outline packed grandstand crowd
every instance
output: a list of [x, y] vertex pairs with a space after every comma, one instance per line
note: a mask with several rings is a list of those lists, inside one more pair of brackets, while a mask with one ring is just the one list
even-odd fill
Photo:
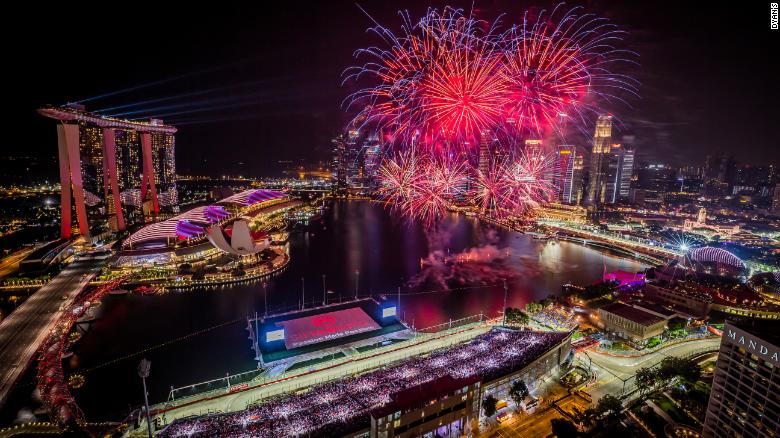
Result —
[[565, 338], [566, 333], [518, 331], [496, 329], [477, 337], [469, 343], [432, 353], [426, 357], [412, 358], [401, 363], [355, 377], [342, 379], [318, 386], [305, 393], [281, 396], [239, 412], [179, 420], [172, 423], [159, 433], [160, 437], [262, 437], [311, 436], [338, 436], [369, 427], [371, 411], [390, 402], [394, 394], [407, 389], [417, 387], [448, 375], [455, 378], [478, 376], [485, 380], [490, 380], [524, 367]]

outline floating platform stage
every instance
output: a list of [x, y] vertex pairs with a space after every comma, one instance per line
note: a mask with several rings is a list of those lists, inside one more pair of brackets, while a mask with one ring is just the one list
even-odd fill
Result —
[[287, 370], [311, 366], [324, 361], [346, 357], [379, 346], [403, 341], [411, 338], [413, 334], [397, 317], [397, 307], [395, 302], [370, 299], [361, 299], [257, 318], [248, 318], [250, 337], [259, 367], [273, 369], [273, 375]]

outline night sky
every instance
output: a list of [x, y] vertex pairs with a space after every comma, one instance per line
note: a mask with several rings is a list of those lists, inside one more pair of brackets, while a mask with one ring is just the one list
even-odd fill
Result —
[[[303, 2], [278, 2], [254, 9], [210, 2], [203, 6], [193, 2], [176, 6], [137, 2], [102, 2], [98, 8], [62, 2], [46, 6], [35, 1], [15, 4], [21, 11], [6, 15], [0, 30], [3, 47], [4, 102], [2, 112], [6, 129], [0, 141], [6, 156], [54, 157], [56, 150], [55, 122], [38, 115], [34, 109], [45, 104], [61, 104], [130, 88], [134, 90], [84, 102], [90, 111], [184, 94], [182, 98], [132, 107], [128, 111], [163, 106], [170, 107], [129, 116], [164, 114], [162, 118], [177, 125], [177, 163], [180, 174], [239, 174], [259, 176], [275, 172], [277, 160], [304, 160], [310, 163], [327, 158], [331, 139], [351, 116], [340, 104], [350, 90], [340, 86], [342, 69], [355, 63], [353, 50], [379, 42], [365, 31], [373, 22], [351, 1], [321, 1], [307, 5]], [[638, 52], [641, 65], [628, 72], [641, 82], [639, 99], [629, 100], [630, 106], [608, 108], [622, 120], [621, 132], [636, 135], [640, 155], [674, 164], [702, 164], [704, 155], [719, 152], [732, 153], [740, 162], [780, 163], [777, 59], [780, 54], [780, 31], [769, 30], [769, 2], [734, 2], [728, 7], [711, 2], [647, 1], [597, 1], [582, 3], [588, 11], [607, 17], [631, 34], [622, 47]], [[398, 9], [408, 9], [413, 17], [419, 17], [427, 7], [449, 5], [471, 8], [472, 2], [393, 2], [363, 1], [359, 4], [383, 25], [399, 29]], [[507, 1], [475, 1], [478, 16], [489, 20], [504, 12], [504, 22], [516, 22], [525, 8], [550, 5], [543, 2]], [[210, 106], [213, 110], [193, 112]]]

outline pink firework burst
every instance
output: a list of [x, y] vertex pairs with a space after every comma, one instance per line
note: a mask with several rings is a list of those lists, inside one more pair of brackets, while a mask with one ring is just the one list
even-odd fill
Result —
[[464, 15], [462, 10], [446, 7], [442, 12], [432, 9], [415, 24], [404, 14], [403, 34], [397, 35], [386, 28], [377, 25], [372, 30], [391, 46], [387, 49], [373, 48], [359, 50], [356, 55], [367, 55], [371, 60], [362, 66], [345, 70], [345, 81], [367, 76], [376, 80], [377, 84], [354, 93], [347, 98], [347, 105], [361, 104], [366, 105], [357, 117], [367, 123], [375, 124], [393, 133], [393, 137], [403, 142], [430, 145], [443, 141], [458, 146], [467, 145], [469, 140], [475, 138], [480, 130], [493, 127], [501, 120], [501, 112], [505, 102], [505, 95], [499, 72], [502, 67], [500, 52], [495, 49], [496, 41], [492, 26], [485, 22]]
[[567, 120], [573, 119], [582, 126], [590, 122], [588, 116], [599, 112], [597, 105], [600, 101], [620, 100], [615, 89], [636, 95], [636, 82], [629, 77], [611, 72], [612, 67], [622, 62], [631, 62], [635, 54], [614, 48], [615, 42], [623, 38], [625, 33], [603, 19], [591, 14], [579, 14], [580, 8], [574, 8], [564, 12], [561, 3], [548, 15], [544, 10], [533, 21], [526, 12], [521, 25], [515, 26], [503, 35], [504, 53], [504, 67], [501, 72], [506, 89], [508, 103], [507, 116], [519, 130], [539, 136], [554, 131], [561, 133]]
[[552, 182], [552, 162], [551, 157], [538, 150], [520, 152], [516, 159], [500, 158], [493, 161], [488, 172], [478, 171], [475, 180], [475, 189], [473, 196], [481, 213], [503, 218], [510, 216], [525, 216], [532, 215], [535, 209], [542, 203], [550, 201], [554, 194], [554, 188]]

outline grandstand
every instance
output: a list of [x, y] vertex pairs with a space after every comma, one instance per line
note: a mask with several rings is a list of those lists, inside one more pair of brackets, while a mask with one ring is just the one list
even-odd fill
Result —
[[533, 391], [537, 382], [555, 371], [570, 359], [570, 332], [539, 332], [495, 328], [467, 343], [435, 351], [423, 357], [413, 357], [361, 375], [349, 377], [316, 386], [307, 391], [283, 395], [242, 411], [175, 420], [159, 433], [159, 437], [271, 437], [294, 436], [324, 437], [355, 436], [431, 436], [453, 437], [472, 434], [471, 425], [480, 417], [479, 401], [489, 394], [503, 396], [510, 382], [524, 380]]

